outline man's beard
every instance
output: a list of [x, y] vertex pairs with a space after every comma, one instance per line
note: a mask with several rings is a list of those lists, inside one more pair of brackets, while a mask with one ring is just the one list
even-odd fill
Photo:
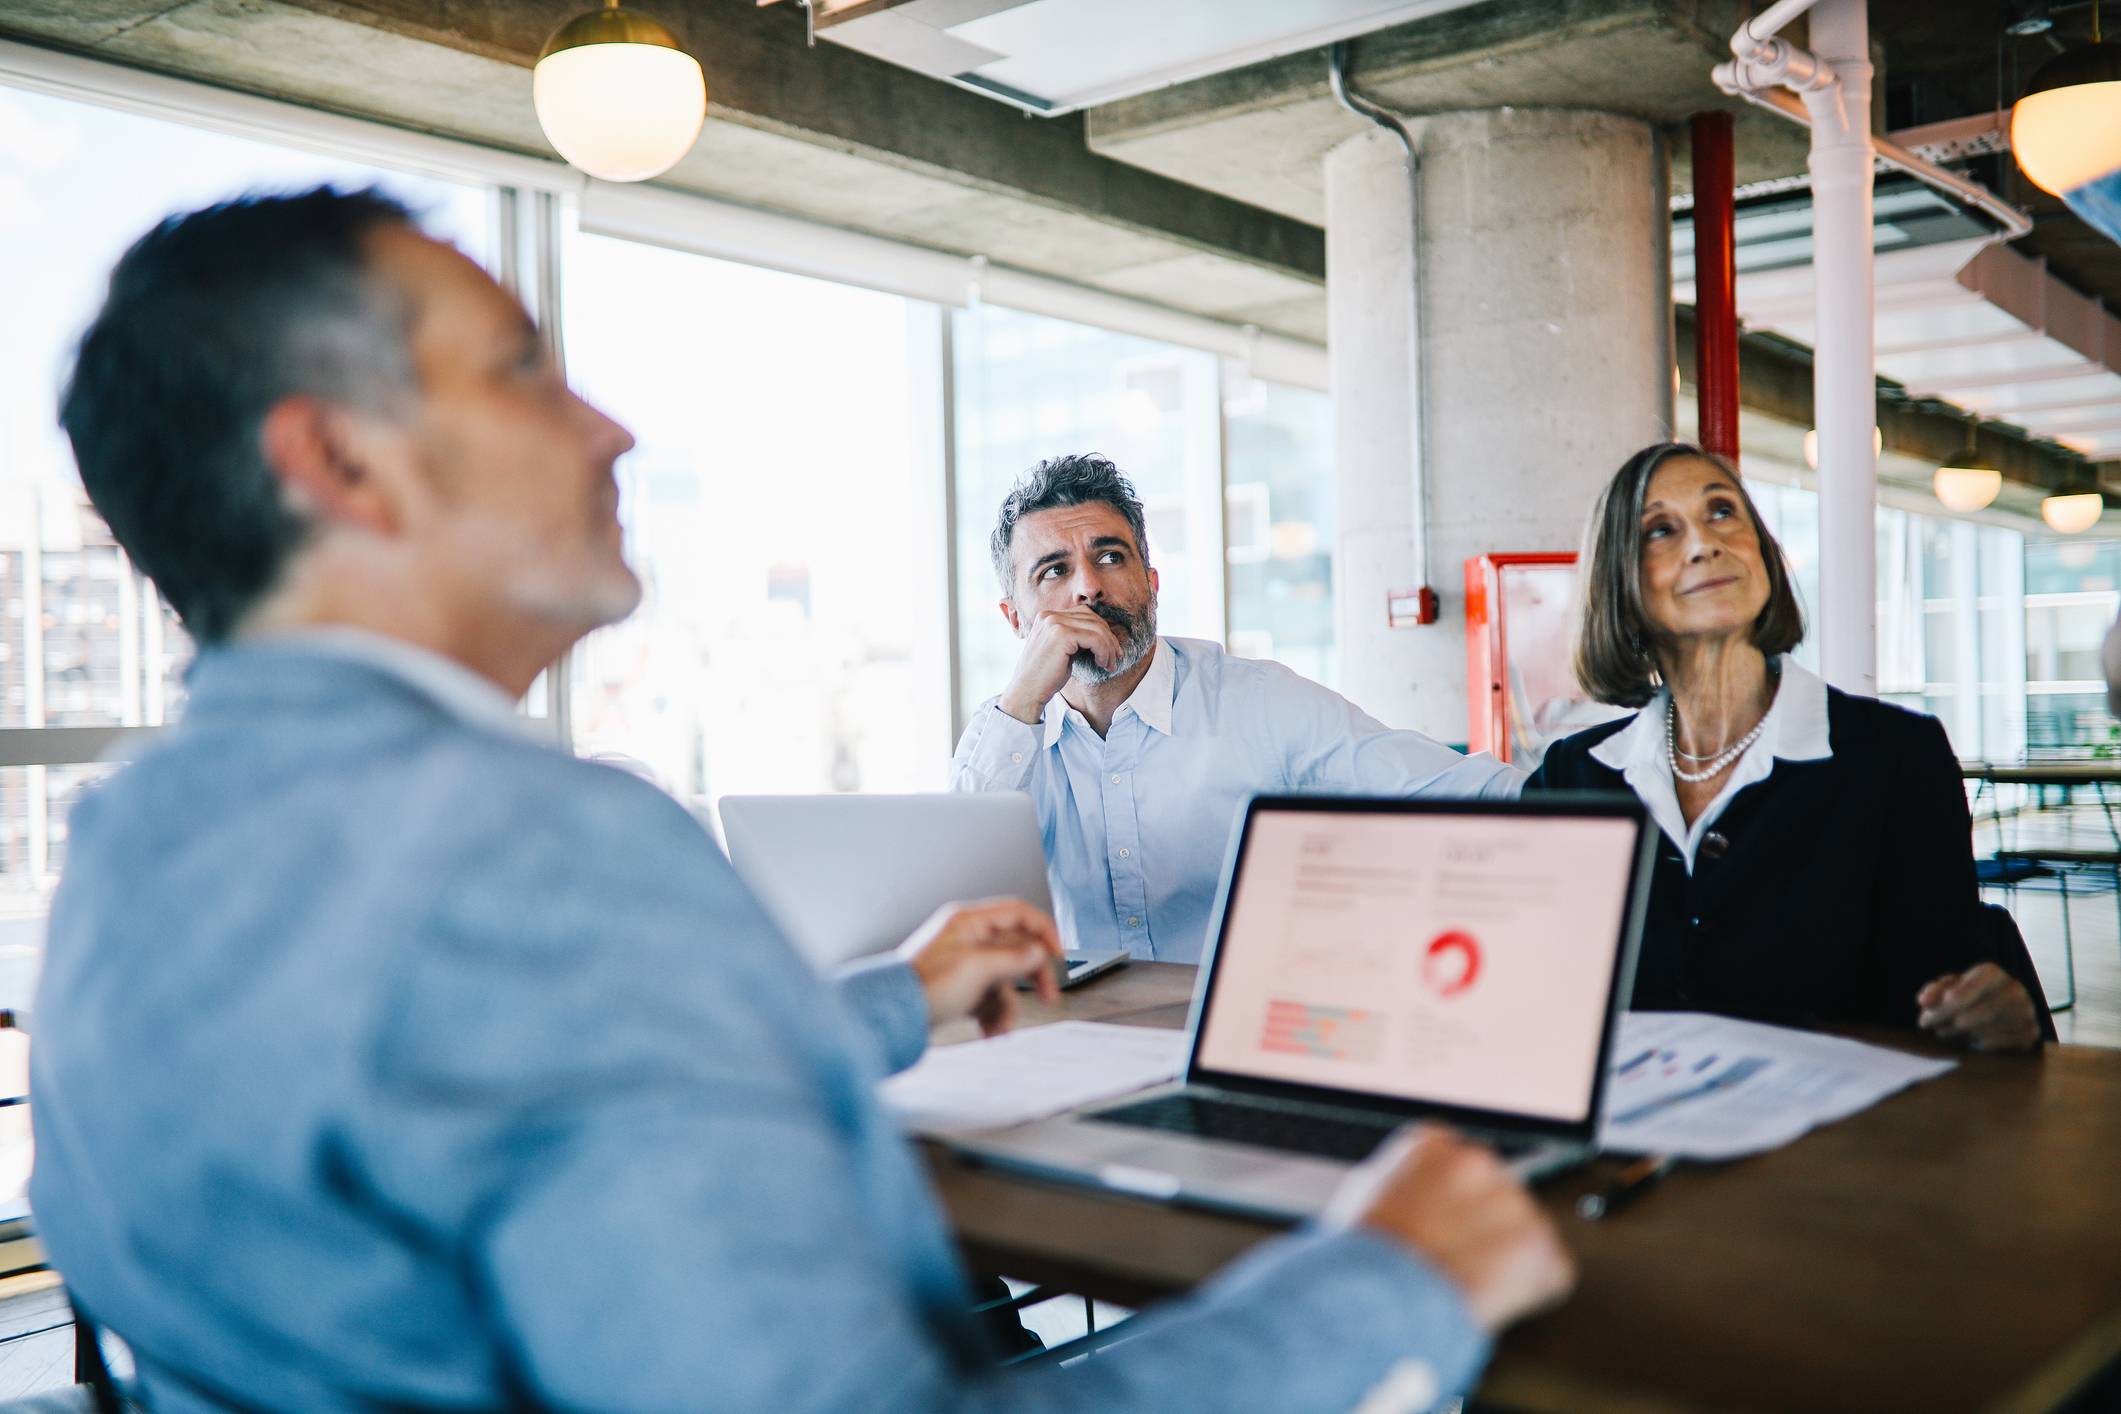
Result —
[[1109, 670], [1100, 666], [1088, 650], [1078, 651], [1071, 659], [1071, 673], [1076, 680], [1090, 684], [1098, 684], [1124, 674], [1142, 661], [1153, 648], [1156, 637], [1156, 604], [1152, 596], [1137, 616], [1117, 606], [1103, 602], [1092, 602], [1086, 606], [1113, 627], [1120, 641], [1122, 651], [1118, 663]]

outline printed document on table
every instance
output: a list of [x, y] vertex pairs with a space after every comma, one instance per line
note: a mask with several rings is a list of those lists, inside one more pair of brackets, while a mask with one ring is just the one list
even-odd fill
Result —
[[930, 1135], [965, 1133], [1029, 1122], [1174, 1079], [1184, 1066], [1187, 1038], [1182, 1031], [1066, 1020], [971, 1042], [932, 1048], [916, 1066], [881, 1085], [881, 1098], [907, 1128]]
[[1600, 1146], [1613, 1152], [1666, 1154], [1698, 1160], [1726, 1160], [1782, 1147], [1813, 1128], [1848, 1117], [1909, 1086], [1947, 1073], [1956, 1062], [1928, 1059], [1840, 1038], [1697, 1013], [1629, 1013], [1622, 1019], [1608, 1082]]

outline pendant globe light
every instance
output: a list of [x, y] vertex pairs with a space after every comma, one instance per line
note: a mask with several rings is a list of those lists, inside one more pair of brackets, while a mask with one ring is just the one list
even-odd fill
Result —
[[1977, 418], [1969, 418], [1967, 425], [1967, 438], [1964, 452], [1936, 470], [1933, 476], [1933, 490], [1939, 502], [1947, 509], [1955, 512], [1968, 513], [1981, 510], [1993, 503], [2002, 488], [2002, 472], [1977, 450]]
[[583, 14], [556, 29], [546, 42], [533, 71], [533, 103], [544, 134], [564, 159], [591, 176], [614, 182], [643, 181], [665, 172], [691, 149], [705, 118], [706, 86], [700, 63], [681, 49], [669, 29], [650, 17], [609, 0], [605, 9]]
[[2093, 44], [2060, 54], [2036, 71], [2011, 113], [2011, 149], [2021, 169], [2036, 186], [2065, 200], [2121, 173], [2121, 45], [2102, 42], [2098, 5], [2093, 5]]
[[2081, 533], [2098, 523], [2103, 513], [2103, 495], [2096, 491], [2049, 496], [2042, 501], [2041, 516], [2048, 527], [2060, 534], [2072, 535]]

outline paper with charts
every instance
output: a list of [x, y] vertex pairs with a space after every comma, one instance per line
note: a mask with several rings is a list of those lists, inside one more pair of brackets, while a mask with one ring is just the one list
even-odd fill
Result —
[[1848, 1117], [1909, 1086], [1949, 1072], [1955, 1061], [1927, 1059], [1844, 1039], [1703, 1014], [1637, 1012], [1624, 1016], [1612, 1057], [1600, 1147], [1623, 1153], [1659, 1153], [1700, 1160], [1732, 1159], [1781, 1147], [1813, 1128]]
[[885, 1082], [878, 1093], [906, 1128], [929, 1134], [965, 1133], [1029, 1122], [1174, 1079], [1185, 1065], [1186, 1037], [1182, 1031], [1065, 1020], [976, 1041], [932, 1048], [915, 1067]]

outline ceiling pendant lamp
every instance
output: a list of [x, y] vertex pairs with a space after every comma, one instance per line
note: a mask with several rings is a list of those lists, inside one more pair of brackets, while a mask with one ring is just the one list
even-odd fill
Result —
[[2096, 491], [2082, 493], [2053, 495], [2044, 499], [2041, 506], [2042, 520], [2056, 533], [2068, 535], [2079, 534], [2098, 523], [2103, 513], [2103, 495]]
[[1936, 470], [1933, 476], [1933, 491], [1939, 502], [1948, 510], [1963, 513], [1979, 511], [1993, 503], [2000, 491], [2003, 479], [2001, 471], [1979, 452], [1976, 445], [1978, 418], [1970, 418], [1967, 424], [1967, 444], [1964, 452]]
[[2093, 43], [2058, 55], [2036, 71], [2011, 113], [2011, 149], [2025, 176], [2044, 191], [2072, 202], [2091, 199], [2103, 184], [2121, 184], [2121, 45], [2102, 42], [2097, 5], [2093, 8]]
[[703, 71], [665, 26], [645, 15], [608, 0], [605, 9], [583, 14], [557, 28], [546, 42], [533, 71], [533, 101], [540, 125], [559, 155], [590, 176], [613, 182], [645, 181], [669, 169], [691, 149], [705, 120], [706, 88]]

